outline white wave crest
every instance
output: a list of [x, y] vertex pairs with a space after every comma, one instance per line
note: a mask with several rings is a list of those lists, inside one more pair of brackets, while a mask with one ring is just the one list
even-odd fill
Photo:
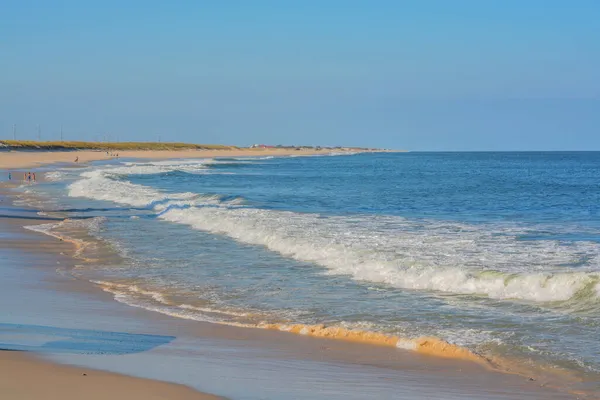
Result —
[[233, 160], [242, 161], [249, 161], [264, 160], [268, 160], [276, 158], [273, 156], [249, 156], [247, 157], [236, 157], [232, 158]]
[[[85, 172], [81, 174], [81, 178], [68, 186], [69, 196], [74, 197], [82, 197], [115, 202], [115, 203], [140, 207], [148, 206], [153, 203], [168, 200], [176, 201], [179, 200], [190, 200], [198, 195], [191, 193], [184, 193], [172, 195], [141, 185], [131, 183], [127, 181], [111, 179], [110, 176], [115, 174], [115, 169], [110, 170], [98, 170]], [[138, 168], [133, 171], [140, 171]]]
[[65, 177], [65, 173], [60, 171], [51, 171], [53, 172], [48, 172], [44, 175], [46, 180], [51, 181], [59, 181], [64, 179]]
[[[193, 200], [199, 198], [197, 194], [190, 193], [168, 194], [145, 186], [132, 183], [121, 178], [128, 175], [146, 175], [177, 171], [182, 171], [192, 173], [204, 173], [208, 172], [207, 165], [220, 162], [211, 159], [203, 159], [199, 160], [185, 160], [181, 161], [173, 160], [138, 163], [127, 162], [120, 166], [98, 169], [81, 173], [79, 179], [68, 186], [69, 197], [82, 197], [100, 200], [111, 201], [121, 204], [139, 207], [148, 206], [154, 203], [169, 201], [174, 205], [194, 204]], [[215, 199], [208, 198], [204, 195], [202, 203], [215, 203]], [[159, 208], [164, 209], [164, 206]]]
[[[538, 302], [566, 301], [583, 289], [598, 284], [600, 273], [597, 269], [600, 247], [596, 242], [575, 242], [567, 245], [555, 240], [526, 241], [517, 239], [524, 231], [516, 227], [489, 226], [407, 219], [385, 216], [323, 217], [319, 215], [235, 207], [219, 203], [218, 197], [206, 197], [191, 193], [168, 194], [145, 186], [112, 178], [113, 169], [84, 172], [80, 179], [69, 186], [69, 195], [116, 202], [134, 206], [152, 207], [163, 220], [188, 225], [196, 229], [227, 236], [244, 243], [263, 246], [270, 250], [298, 260], [315, 263], [328, 269], [328, 273], [348, 275], [358, 280], [382, 283], [400, 288], [486, 296], [498, 299], [517, 299]], [[585, 260], [587, 267], [579, 267], [579, 272], [573, 272], [563, 266]], [[121, 173], [140, 171], [135, 164], [117, 171]], [[207, 203], [221, 204], [221, 207], [193, 207]]]
[[[493, 238], [476, 229], [453, 236], [439, 227], [436, 233], [431, 225], [425, 233], [413, 231], [410, 220], [396, 221], [396, 230], [390, 229], [391, 220], [378, 221], [379, 229], [388, 224], [389, 232], [367, 231], [363, 227], [370, 222], [365, 220], [348, 223], [341, 218], [322, 219], [318, 216], [250, 209], [218, 209], [193, 208], [169, 210], [159, 217], [168, 221], [186, 224], [201, 230], [226, 235], [244, 243], [259, 245], [289, 257], [318, 264], [329, 269], [330, 273], [351, 275], [354, 279], [383, 283], [400, 288], [481, 295], [499, 299], [517, 299], [541, 302], [569, 300], [579, 290], [599, 280], [596, 272], [576, 272], [542, 271], [535, 273], [513, 270], [509, 265], [527, 264], [528, 270], [572, 261], [573, 249], [563, 248], [554, 242], [531, 242], [524, 244], [510, 237], [493, 239], [498, 243], [484, 242]], [[575, 251], [585, 251], [584, 245]], [[478, 264], [468, 268], [465, 264]], [[475, 257], [469, 257], [469, 253], [475, 253]], [[478, 260], [486, 256], [489, 260]]]

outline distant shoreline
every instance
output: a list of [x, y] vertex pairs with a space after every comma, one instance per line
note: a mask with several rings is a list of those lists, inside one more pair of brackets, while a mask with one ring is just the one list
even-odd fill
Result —
[[97, 142], [75, 141], [29, 141], [7, 140], [0, 140], [0, 149], [11, 151], [63, 151], [68, 150], [72, 151], [81, 150], [114, 151], [143, 150], [227, 150], [238, 149], [234, 146], [203, 144], [197, 144], [173, 142]]
[[7, 140], [0, 140], [0, 151], [78, 151], [85, 150], [108, 151], [169, 151], [200, 150], [247, 150], [258, 151], [262, 150], [309, 151], [313, 150], [325, 152], [330, 151], [385, 151], [373, 148], [351, 147], [293, 146], [277, 146], [255, 145], [247, 148], [235, 146], [212, 144], [199, 144], [175, 142], [96, 142], [74, 141], [29, 141]]
[[228, 148], [224, 146], [217, 149], [187, 149], [165, 150], [121, 150], [113, 149], [81, 150], [76, 148], [59, 150], [39, 149], [32, 150], [27, 148], [16, 150], [0, 152], [0, 169], [7, 170], [22, 168], [32, 168], [55, 163], [67, 163], [75, 165], [95, 161], [108, 160], [117, 158], [162, 159], [203, 158], [226, 157], [253, 157], [276, 156], [298, 156], [325, 155], [333, 153], [342, 153], [353, 154], [365, 152], [377, 152], [377, 150], [363, 150], [346, 148], [342, 149], [323, 149], [319, 150], [308, 148]]

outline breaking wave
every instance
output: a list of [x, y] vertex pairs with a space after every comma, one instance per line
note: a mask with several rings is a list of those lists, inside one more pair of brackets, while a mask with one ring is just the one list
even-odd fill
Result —
[[59, 181], [64, 179], [65, 175], [65, 173], [60, 171], [53, 171], [45, 173], [45, 179], [49, 181]]
[[[182, 210], [174, 209], [161, 214], [160, 218], [217, 234], [223, 234], [245, 243], [264, 246], [273, 251], [298, 260], [312, 262], [329, 269], [330, 273], [349, 275], [358, 280], [383, 283], [398, 288], [465, 294], [483, 295], [497, 299], [517, 299], [538, 302], [566, 301], [580, 291], [598, 284], [599, 276], [598, 272], [580, 272], [542, 271], [548, 264], [557, 266], [573, 260], [574, 252], [588, 252], [597, 257], [597, 246], [580, 246], [576, 249], [563, 248], [555, 242], [528, 243], [520, 242], [509, 236], [502, 238], [492, 236], [479, 228], [461, 232], [457, 235], [451, 233], [452, 227], [436, 226], [432, 223], [425, 232], [415, 230], [412, 221], [384, 218], [349, 222], [341, 218], [323, 219], [319, 216], [251, 209], [217, 209], [192, 208]], [[511, 270], [508, 265], [526, 265], [530, 269], [540, 269], [535, 273]], [[486, 265], [476, 263], [483, 255], [488, 258]], [[386, 232], [392, 223], [397, 229]], [[370, 230], [364, 228], [369, 222]]]
[[[536, 302], [564, 302], [577, 296], [596, 297], [600, 294], [600, 272], [594, 269], [600, 259], [600, 245], [592, 242], [563, 243], [558, 240], [520, 240], [520, 236], [528, 232], [516, 226], [492, 226], [409, 219], [387, 216], [324, 217], [317, 214], [306, 214], [234, 206], [239, 200], [225, 202], [217, 196], [205, 196], [194, 193], [168, 193], [120, 179], [124, 175], [148, 173], [149, 169], [203, 169], [206, 164], [202, 162], [171, 162], [150, 163], [83, 172], [80, 179], [69, 186], [69, 195], [153, 209], [161, 219], [212, 233], [224, 235], [244, 243], [261, 246], [285, 256], [323, 266], [329, 273], [348, 275], [357, 280], [382, 283], [398, 288], [481, 296], [497, 299], [512, 299]], [[564, 267], [582, 261], [593, 267], [580, 268], [575, 272]], [[209, 203], [220, 207], [204, 207]]]

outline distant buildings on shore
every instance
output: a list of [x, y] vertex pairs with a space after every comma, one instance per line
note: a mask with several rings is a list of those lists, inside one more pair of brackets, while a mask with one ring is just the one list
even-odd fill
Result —
[[258, 144], [254, 144], [249, 147], [255, 149], [285, 149], [290, 150], [288, 149], [303, 150], [313, 150], [317, 151], [324, 150], [352, 151], [359, 150], [372, 150], [370, 151], [377, 150], [372, 148], [348, 147], [337, 146], [335, 147], [307, 146], [285, 145], [274, 145]]

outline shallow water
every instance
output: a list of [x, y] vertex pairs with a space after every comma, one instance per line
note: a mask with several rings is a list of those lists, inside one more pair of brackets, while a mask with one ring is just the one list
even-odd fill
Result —
[[600, 366], [599, 258], [600, 250], [600, 153], [409, 153], [260, 159], [236, 159], [103, 163], [84, 170], [59, 170], [47, 174], [52, 182], [22, 189], [41, 193], [52, 198], [52, 207], [75, 217], [98, 217], [87, 222], [92, 234], [107, 242], [124, 257], [124, 262], [84, 266], [72, 272], [95, 282], [127, 304], [190, 319], [246, 325], [316, 324], [381, 333], [405, 339], [433, 336], [468, 349], [502, 365], [507, 359], [522, 366], [566, 371], [596, 382]]
[[126, 306], [101, 295], [86, 283], [55, 273], [55, 268], [72, 263], [70, 256], [47, 251], [47, 246], [56, 246], [56, 242], [37, 235], [4, 230], [8, 223], [1, 223], [0, 232], [12, 241], [0, 241], [0, 313], [0, 349], [34, 351], [54, 361], [184, 384], [205, 391], [240, 400], [277, 399], [357, 399], [373, 398], [434, 399], [447, 400], [471, 398], [492, 400], [525, 399], [566, 399], [574, 396], [539, 387], [540, 383], [511, 375], [490, 373], [472, 364], [413, 356], [400, 350], [391, 351], [377, 346], [361, 346], [337, 341], [311, 340], [278, 332], [270, 332], [179, 320]]

